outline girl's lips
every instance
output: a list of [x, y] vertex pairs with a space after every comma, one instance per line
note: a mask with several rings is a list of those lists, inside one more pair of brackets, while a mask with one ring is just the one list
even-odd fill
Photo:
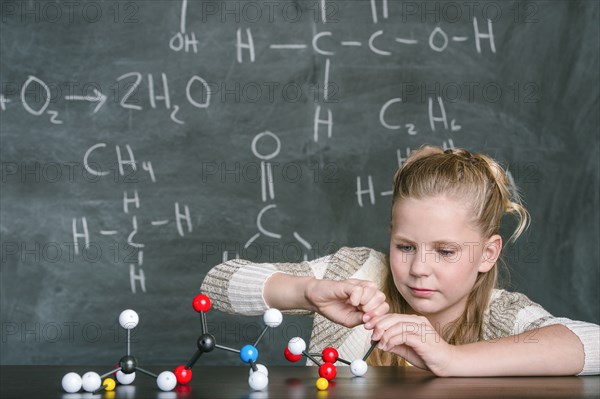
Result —
[[427, 297], [432, 295], [435, 291], [436, 290], [423, 289], [421, 288], [409, 287], [411, 291], [414, 296], [423, 297]]

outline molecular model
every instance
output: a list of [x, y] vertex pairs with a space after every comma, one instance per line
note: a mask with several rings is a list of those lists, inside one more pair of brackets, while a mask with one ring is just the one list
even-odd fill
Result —
[[[329, 347], [325, 348], [321, 353], [310, 353], [306, 352], [306, 343], [301, 337], [294, 337], [289, 341], [287, 346], [284, 351], [284, 355], [287, 360], [293, 362], [299, 361], [303, 355], [307, 357], [312, 361], [319, 366], [319, 373], [320, 377], [316, 382], [316, 387], [320, 390], [326, 390], [329, 385], [329, 381], [333, 380], [337, 374], [337, 370], [334, 363], [337, 361], [348, 364], [353, 375], [360, 377], [366, 374], [368, 367], [366, 361], [379, 341], [374, 341], [369, 349], [362, 359], [356, 359], [350, 362], [339, 357], [339, 353], [335, 348]], [[316, 357], [320, 356], [323, 363], [319, 362]]]
[[264, 313], [263, 319], [265, 326], [260, 335], [253, 345], [247, 344], [238, 350], [224, 346], [218, 345], [214, 336], [208, 333], [205, 313], [208, 312], [211, 306], [211, 302], [208, 296], [200, 294], [193, 299], [192, 305], [195, 311], [199, 313], [201, 318], [201, 334], [197, 341], [197, 350], [186, 365], [180, 365], [175, 368], [174, 373], [178, 383], [184, 385], [190, 382], [192, 378], [192, 368], [202, 354], [212, 351], [215, 348], [238, 353], [242, 361], [250, 366], [248, 383], [253, 390], [258, 391], [265, 389], [268, 384], [268, 371], [266, 366], [256, 363], [259, 354], [256, 347], [266, 332], [268, 328], [274, 328], [280, 325], [283, 318], [282, 314], [279, 310], [271, 308]]
[[83, 387], [84, 391], [91, 392], [95, 394], [104, 390], [111, 391], [115, 389], [116, 383], [113, 378], [104, 378], [114, 373], [119, 383], [125, 385], [131, 384], [135, 378], [135, 372], [138, 371], [151, 377], [155, 378], [158, 386], [163, 391], [170, 391], [175, 387], [177, 382], [174, 374], [169, 371], [164, 371], [158, 375], [138, 367], [136, 358], [130, 354], [130, 333], [132, 329], [136, 327], [139, 321], [139, 317], [137, 313], [131, 309], [127, 309], [120, 313], [119, 319], [119, 323], [123, 328], [127, 330], [126, 355], [119, 360], [118, 367], [102, 375], [90, 371], [81, 376], [76, 373], [72, 372], [67, 373], [62, 379], [62, 387], [68, 393], [74, 393], [79, 391]]

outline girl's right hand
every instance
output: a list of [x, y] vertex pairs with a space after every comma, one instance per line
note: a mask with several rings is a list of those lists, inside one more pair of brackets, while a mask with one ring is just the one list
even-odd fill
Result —
[[314, 311], [336, 323], [350, 328], [362, 324], [375, 317], [386, 314], [389, 310], [389, 306], [384, 295], [372, 281], [353, 279], [338, 281], [316, 279], [312, 278], [306, 286], [304, 296]]

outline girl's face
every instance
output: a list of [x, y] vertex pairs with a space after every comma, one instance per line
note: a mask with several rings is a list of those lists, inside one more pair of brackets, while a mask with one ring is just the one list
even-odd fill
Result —
[[468, 296], [476, 280], [477, 275], [488, 271], [493, 267], [500, 253], [503, 241], [497, 234], [486, 240], [474, 225], [471, 209], [461, 202], [445, 196], [420, 199], [409, 198], [398, 200], [392, 210], [390, 253], [391, 272], [396, 286], [402, 296], [416, 313], [426, 316], [433, 323], [445, 324], [458, 318], [464, 311]]

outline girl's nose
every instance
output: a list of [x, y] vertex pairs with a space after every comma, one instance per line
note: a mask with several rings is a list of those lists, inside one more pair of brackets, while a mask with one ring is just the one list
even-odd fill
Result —
[[431, 251], [423, 250], [418, 252], [417, 256], [413, 257], [413, 261], [411, 264], [410, 273], [415, 276], [426, 276], [430, 274], [432, 269], [432, 264], [439, 260], [439, 256], [436, 251]]

